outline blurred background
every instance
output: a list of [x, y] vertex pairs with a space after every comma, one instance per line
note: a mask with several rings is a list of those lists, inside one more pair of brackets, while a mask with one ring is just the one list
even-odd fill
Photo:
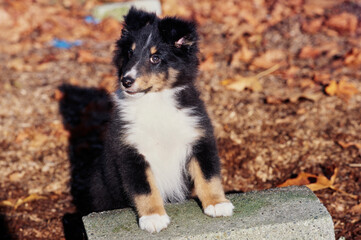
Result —
[[[243, 192], [290, 185], [308, 185], [325, 205], [333, 217], [337, 239], [343, 235], [347, 239], [361, 239], [361, 5], [360, 0], [225, 0], [162, 0], [159, 5], [150, 4], [163, 16], [176, 15], [197, 22], [200, 36], [200, 67], [198, 86], [213, 122], [222, 164], [223, 183], [226, 190]], [[112, 106], [108, 95], [116, 89], [115, 69], [111, 63], [115, 40], [119, 37], [122, 26], [121, 20], [126, 11], [112, 1], [90, 0], [0, 0], [0, 235], [0, 239], [64, 239], [64, 215], [79, 212], [78, 201], [84, 198], [82, 181], [83, 171], [102, 151], [103, 136]]]

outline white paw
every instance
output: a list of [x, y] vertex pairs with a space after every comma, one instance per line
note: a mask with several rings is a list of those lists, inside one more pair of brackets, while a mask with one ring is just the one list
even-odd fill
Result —
[[151, 214], [153, 215], [142, 216], [139, 220], [139, 225], [142, 230], [145, 230], [151, 233], [155, 232], [159, 232], [163, 229], [167, 227], [170, 222], [170, 219], [168, 215], [167, 214], [163, 215], [155, 214]]
[[233, 205], [231, 202], [222, 202], [224, 203], [219, 203], [215, 205], [210, 205], [205, 208], [204, 211], [205, 214], [213, 217], [226, 216], [231, 216], [233, 213], [234, 206]]

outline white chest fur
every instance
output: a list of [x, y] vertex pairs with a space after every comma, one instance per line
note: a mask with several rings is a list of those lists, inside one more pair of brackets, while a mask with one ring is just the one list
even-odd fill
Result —
[[163, 199], [173, 201], [182, 201], [185, 197], [185, 187], [183, 177], [186, 160], [191, 153], [191, 146], [200, 136], [200, 132], [197, 126], [199, 121], [197, 117], [191, 115], [192, 109], [179, 109], [174, 98], [177, 88], [156, 93], [149, 93], [137, 98], [124, 98], [116, 102], [122, 113], [122, 118], [130, 125], [127, 125], [125, 141], [133, 146], [143, 155], [150, 166]]

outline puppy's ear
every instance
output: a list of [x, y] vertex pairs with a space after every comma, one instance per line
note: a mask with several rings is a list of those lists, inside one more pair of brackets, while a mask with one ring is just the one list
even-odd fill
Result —
[[128, 13], [124, 18], [124, 27], [128, 30], [137, 30], [143, 27], [147, 24], [152, 24], [154, 21], [156, 17], [157, 16], [153, 13], [149, 13], [144, 11], [138, 10], [136, 8], [132, 7], [131, 8]]
[[158, 25], [159, 30], [160, 34], [164, 41], [172, 45], [177, 48], [184, 49], [190, 49], [192, 48], [196, 49], [197, 41], [198, 39], [195, 22], [186, 21], [176, 18], [172, 17], [168, 17], [161, 20]]

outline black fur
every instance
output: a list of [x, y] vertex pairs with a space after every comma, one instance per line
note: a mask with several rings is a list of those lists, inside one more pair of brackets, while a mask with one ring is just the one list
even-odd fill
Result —
[[[220, 175], [220, 165], [211, 122], [207, 114], [203, 102], [199, 99], [199, 94], [194, 85], [198, 69], [198, 37], [194, 23], [175, 18], [169, 18], [159, 19], [155, 14], [143, 12], [132, 8], [126, 17], [121, 37], [116, 43], [116, 48], [113, 62], [117, 68], [119, 81], [123, 79], [123, 74], [128, 71], [138, 62], [146, 73], [161, 73], [170, 74], [169, 69], [173, 68], [179, 72], [172, 88], [182, 86], [183, 90], [179, 91], [176, 98], [179, 108], [193, 108], [192, 113], [200, 118], [200, 126], [205, 134], [202, 138], [197, 141], [192, 148], [193, 154], [197, 159], [206, 179]], [[128, 123], [124, 121], [124, 115], [118, 111], [113, 111], [105, 143], [104, 154], [94, 163], [91, 181], [92, 186], [91, 191], [93, 210], [98, 211], [124, 207], [132, 205], [132, 199], [134, 195], [151, 193], [150, 186], [147, 180], [145, 172], [149, 165], [143, 155], [134, 147], [123, 141], [124, 130]], [[131, 49], [133, 43], [143, 46], [152, 33], [150, 45], [156, 45], [162, 64], [154, 65], [149, 64], [149, 58], [141, 53], [142, 47], [135, 49], [134, 54]], [[192, 185], [189, 178], [185, 178], [188, 186]]]
[[134, 31], [138, 30], [143, 27], [148, 23], [152, 25], [156, 18], [156, 15], [154, 14], [142, 11], [139, 11], [134, 8], [131, 8], [127, 15], [125, 16], [124, 21], [124, 26], [126, 30], [130, 31]]

